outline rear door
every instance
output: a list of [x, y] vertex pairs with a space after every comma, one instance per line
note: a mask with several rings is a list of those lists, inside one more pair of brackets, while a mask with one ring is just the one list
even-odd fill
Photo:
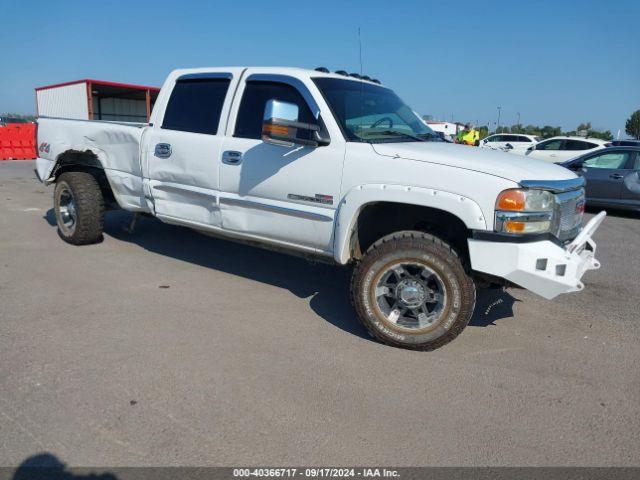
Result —
[[148, 137], [147, 167], [150, 192], [154, 201], [156, 215], [168, 221], [200, 224], [210, 226], [221, 226], [221, 218], [217, 196], [219, 188], [219, 160], [226, 120], [230, 106], [233, 87], [237, 81], [230, 72], [184, 74], [175, 79], [175, 84], [166, 103], [161, 123], [153, 126]]
[[530, 147], [533, 143], [529, 138], [523, 135], [516, 135], [514, 141], [510, 142], [513, 147], [510, 153], [514, 153], [518, 152], [521, 156], [526, 150], [526, 149]]
[[622, 191], [622, 198], [625, 203], [631, 203], [640, 207], [640, 150], [632, 151], [632, 155], [636, 158], [631, 162], [631, 168], [623, 180]]
[[592, 155], [582, 162], [582, 174], [586, 181], [586, 194], [589, 201], [596, 203], [619, 203], [622, 198], [622, 190], [624, 178], [631, 172], [630, 168], [631, 153], [627, 151], [613, 150], [607, 149]]

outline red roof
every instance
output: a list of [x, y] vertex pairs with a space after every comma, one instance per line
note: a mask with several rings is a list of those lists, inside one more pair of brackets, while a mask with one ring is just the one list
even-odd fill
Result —
[[80, 80], [72, 81], [56, 84], [49, 85], [35, 88], [36, 91], [60, 87], [70, 85], [82, 83], [89, 83], [97, 85], [109, 86], [116, 87], [139, 90], [147, 90], [159, 92], [160, 88], [156, 87], [131, 84], [114, 82], [92, 79], [82, 79]]

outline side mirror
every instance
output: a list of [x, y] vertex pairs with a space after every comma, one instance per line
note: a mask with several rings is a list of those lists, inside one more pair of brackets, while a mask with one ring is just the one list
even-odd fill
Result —
[[506, 151], [507, 150], [510, 150], [514, 148], [513, 145], [512, 145], [509, 143], [508, 142], [505, 146]]
[[296, 144], [313, 147], [317, 147], [322, 145], [326, 145], [330, 142], [320, 136], [320, 126], [317, 124], [298, 122], [298, 116], [299, 110], [296, 104], [281, 101], [275, 99], [271, 99], [267, 101], [263, 118], [262, 135], [263, 141], [276, 145], [291, 147]]
[[584, 167], [582, 162], [573, 162], [566, 166], [569, 170], [576, 172], [582, 171], [582, 172], [586, 171], [586, 168]]
[[531, 151], [530, 152], [535, 150], [537, 148], [535, 147], [537, 146], [533, 145], [529, 147], [528, 146], [527, 151]]

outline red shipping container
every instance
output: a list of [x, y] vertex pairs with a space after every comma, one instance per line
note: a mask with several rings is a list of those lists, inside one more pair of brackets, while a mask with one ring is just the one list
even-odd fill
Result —
[[31, 123], [11, 123], [0, 127], [0, 160], [17, 159], [17, 160], [28, 159], [36, 159], [36, 153], [35, 124]]

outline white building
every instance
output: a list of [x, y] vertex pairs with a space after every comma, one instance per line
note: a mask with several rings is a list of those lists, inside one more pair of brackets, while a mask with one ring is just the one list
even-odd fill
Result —
[[36, 99], [37, 115], [73, 119], [122, 121], [135, 122], [148, 122], [154, 104], [159, 92], [159, 88], [153, 87], [88, 79], [75, 81], [36, 88]]
[[464, 128], [463, 124], [441, 121], [425, 120], [425, 122], [433, 131], [444, 134], [449, 140], [454, 140], [456, 137], [458, 132]]

